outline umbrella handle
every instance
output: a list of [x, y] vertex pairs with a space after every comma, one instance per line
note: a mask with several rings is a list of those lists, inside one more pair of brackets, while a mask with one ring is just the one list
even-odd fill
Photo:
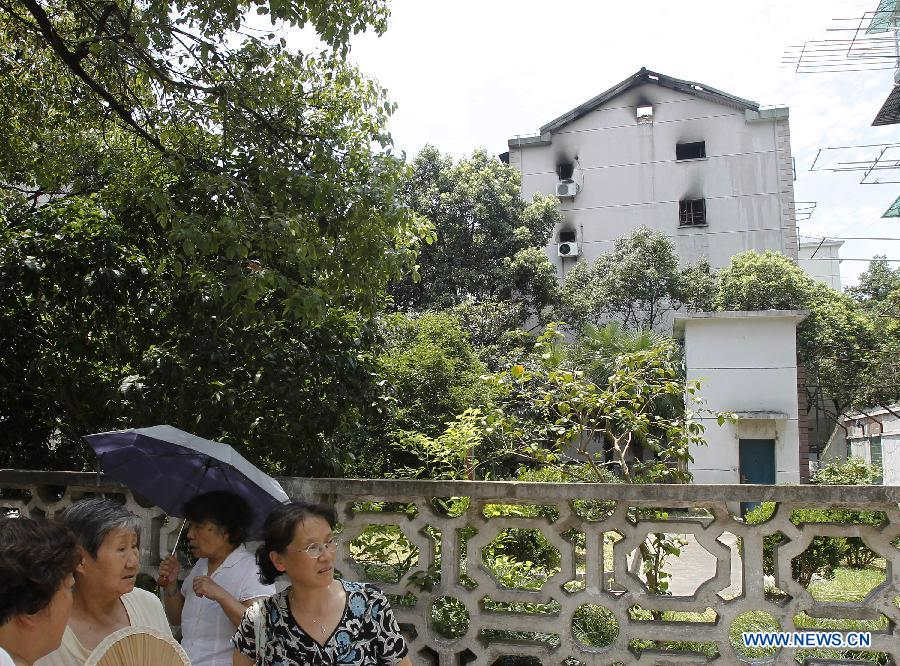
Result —
[[169, 556], [174, 556], [188, 521], [187, 519], [184, 519], [181, 526], [177, 536], [175, 544]]
[[[174, 556], [177, 550], [177, 548], [183, 534], [188, 521], [187, 519], [184, 519], [180, 528], [176, 539], [175, 544], [171, 551], [170, 556]], [[163, 594], [163, 588], [160, 586], [159, 594]]]

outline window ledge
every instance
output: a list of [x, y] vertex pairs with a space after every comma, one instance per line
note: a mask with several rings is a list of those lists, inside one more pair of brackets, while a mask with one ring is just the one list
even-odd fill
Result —
[[707, 228], [709, 223], [705, 223], [703, 224], [679, 224], [678, 229], [686, 229]]
[[691, 162], [706, 161], [710, 158], [708, 156], [706, 157], [694, 158], [678, 159], [674, 160], [678, 163]]

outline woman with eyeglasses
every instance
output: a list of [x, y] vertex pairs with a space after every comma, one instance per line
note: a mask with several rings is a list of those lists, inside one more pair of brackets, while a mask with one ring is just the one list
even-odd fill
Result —
[[283, 574], [288, 578], [290, 586], [246, 612], [233, 639], [235, 649], [232, 666], [270, 665], [291, 666], [338, 664], [351, 666], [412, 665], [406, 644], [385, 595], [372, 585], [334, 579], [334, 564], [337, 545], [333, 531], [337, 517], [332, 509], [295, 500], [276, 508], [266, 519], [264, 542], [256, 552], [262, 582], [270, 584]]

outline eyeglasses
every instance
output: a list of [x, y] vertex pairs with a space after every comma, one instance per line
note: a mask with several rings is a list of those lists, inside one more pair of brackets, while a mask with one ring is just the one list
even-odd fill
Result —
[[328, 552], [335, 553], [339, 542], [333, 537], [331, 537], [324, 543], [311, 543], [305, 548], [301, 550], [307, 554], [310, 558], [316, 559]]

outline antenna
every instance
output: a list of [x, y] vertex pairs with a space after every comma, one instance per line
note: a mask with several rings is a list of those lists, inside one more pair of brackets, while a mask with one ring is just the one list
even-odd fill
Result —
[[[832, 34], [829, 39], [809, 40], [797, 45], [788, 45], [782, 56], [782, 65], [792, 67], [797, 74], [873, 71], [894, 69], [894, 85], [872, 122], [873, 127], [900, 123], [900, 0], [879, 0], [876, 9], [857, 17], [832, 19], [832, 27], [826, 29]], [[809, 171], [862, 172], [860, 184], [900, 184], [900, 143], [824, 147], [819, 149], [810, 167]], [[809, 220], [816, 207], [808, 208], [808, 202], [795, 208], [798, 219]], [[900, 197], [884, 212], [883, 217], [900, 217]]]
[[888, 143], [886, 144], [868, 144], [864, 145], [824, 147], [819, 149], [808, 171], [853, 172], [862, 172], [861, 184], [871, 185], [876, 184], [900, 184], [900, 143]]
[[801, 222], [809, 221], [814, 213], [818, 202], [795, 201], [795, 217], [796, 221]]
[[827, 32], [834, 33], [829, 39], [811, 40], [787, 46], [782, 56], [781, 65], [792, 67], [799, 74], [851, 72], [888, 70], [900, 67], [900, 48], [897, 43], [900, 30], [900, 0], [881, 0], [877, 8], [857, 17], [831, 19], [834, 27], [826, 28]]

